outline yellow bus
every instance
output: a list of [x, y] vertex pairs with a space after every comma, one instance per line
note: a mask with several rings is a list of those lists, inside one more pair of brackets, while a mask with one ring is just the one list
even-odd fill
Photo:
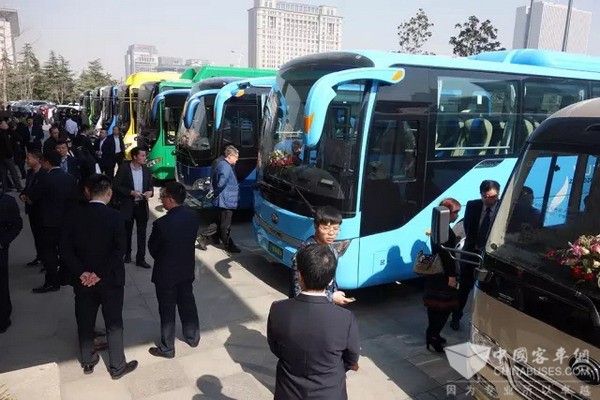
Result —
[[124, 85], [119, 88], [118, 102], [119, 124], [124, 133], [125, 155], [129, 159], [130, 150], [137, 145], [136, 135], [136, 128], [137, 100], [138, 92], [141, 85], [146, 82], [154, 81], [171, 80], [179, 78], [182, 73], [174, 72], [140, 72], [129, 75]]

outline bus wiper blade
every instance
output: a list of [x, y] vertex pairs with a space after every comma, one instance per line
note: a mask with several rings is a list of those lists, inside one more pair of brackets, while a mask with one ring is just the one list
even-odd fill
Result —
[[308, 207], [312, 214], [315, 214], [315, 208], [305, 197], [301, 192], [297, 184], [293, 184], [293, 186], [295, 190], [303, 201], [307, 207]]
[[183, 147], [179, 147], [178, 150], [178, 152], [187, 155], [194, 167], [197, 167], [198, 165], [194, 159], [193, 154], [192, 156], [191, 150], [187, 147], [185, 147], [186, 152], [184, 152], [181, 150], [185, 148]]

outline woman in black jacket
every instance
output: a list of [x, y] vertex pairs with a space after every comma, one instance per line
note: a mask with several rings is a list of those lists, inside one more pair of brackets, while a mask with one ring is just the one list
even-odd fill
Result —
[[[448, 251], [441, 249], [439, 245], [433, 247], [433, 254], [438, 254], [443, 266], [444, 272], [439, 274], [428, 276], [426, 280], [425, 288], [424, 303], [427, 308], [429, 324], [426, 333], [426, 345], [428, 349], [431, 345], [436, 352], [443, 352], [443, 345], [447, 341], [439, 335], [450, 315], [453, 309], [458, 306], [458, 297], [456, 273], [456, 263]], [[450, 209], [450, 223], [455, 222], [462, 205], [456, 200], [452, 198], [448, 198], [443, 200], [440, 205]], [[449, 240], [442, 245], [449, 248], [454, 248], [457, 243], [457, 238], [452, 229], [448, 225], [449, 235]]]

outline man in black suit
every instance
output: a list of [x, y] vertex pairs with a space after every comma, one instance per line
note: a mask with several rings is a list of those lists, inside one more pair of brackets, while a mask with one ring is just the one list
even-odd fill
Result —
[[200, 338], [198, 314], [193, 293], [193, 283], [195, 276], [195, 246], [199, 225], [198, 214], [183, 205], [186, 197], [186, 190], [183, 185], [177, 182], [170, 182], [161, 190], [160, 197], [161, 201], [168, 214], [160, 218], [153, 223], [153, 228], [148, 243], [149, 250], [155, 261], [151, 280], [155, 284], [161, 322], [161, 340], [158, 346], [149, 348], [150, 354], [158, 357], [173, 358], [175, 354], [174, 342], [175, 338], [175, 308], [178, 308], [185, 342], [192, 347], [197, 347]]
[[26, 118], [26, 125], [21, 127], [21, 133], [24, 139], [28, 142], [27, 147], [29, 149], [39, 149], [41, 152], [42, 146], [41, 141], [43, 140], [44, 134], [43, 130], [42, 125], [38, 125], [34, 124], [33, 117], [30, 116]]
[[60, 139], [60, 131], [58, 126], [56, 125], [52, 125], [49, 132], [50, 133], [50, 137], [45, 140], [43, 144], [43, 153], [47, 153], [46, 152], [55, 150], [56, 146]]
[[42, 213], [40, 203], [33, 204], [29, 198], [31, 193], [38, 184], [42, 176], [46, 174], [46, 170], [42, 166], [41, 162], [42, 158], [41, 152], [36, 149], [32, 149], [27, 153], [26, 162], [29, 168], [26, 178], [25, 188], [20, 195], [20, 199], [25, 205], [25, 213], [28, 215], [31, 229], [33, 235], [36, 254], [36, 258], [27, 264], [29, 266], [34, 266], [39, 264], [41, 260], [41, 227]]
[[107, 330], [109, 361], [109, 371], [113, 379], [118, 379], [137, 368], [137, 361], [126, 362], [123, 340], [123, 323], [122, 314], [124, 295], [125, 273], [123, 259], [125, 248], [125, 231], [124, 222], [119, 212], [107, 206], [112, 196], [111, 179], [100, 174], [89, 177], [85, 188], [89, 203], [74, 210], [64, 228], [60, 243], [61, 254], [72, 278], [75, 296], [75, 308], [79, 340], [81, 363], [85, 374], [91, 374], [100, 358], [94, 351], [94, 329], [98, 308], [102, 305], [102, 312]]
[[44, 153], [42, 159], [42, 165], [47, 170], [47, 174], [41, 177], [38, 183], [32, 190], [29, 198], [34, 205], [39, 205], [41, 209], [41, 256], [46, 272], [44, 285], [33, 289], [33, 293], [43, 293], [60, 290], [60, 280], [58, 272], [59, 264], [59, 254], [58, 247], [61, 234], [61, 228], [68, 211], [72, 210], [77, 201], [77, 184], [74, 177], [62, 171], [60, 167], [61, 157], [55, 149]]
[[123, 162], [125, 153], [125, 147], [123, 138], [121, 134], [119, 126], [114, 126], [112, 135], [115, 143], [115, 163], [117, 167], [120, 167]]
[[133, 226], [135, 221], [137, 232], [137, 246], [136, 265], [148, 269], [152, 267], [145, 261], [146, 243], [146, 232], [149, 215], [148, 199], [152, 197], [154, 192], [151, 180], [151, 172], [146, 165], [147, 159], [147, 150], [144, 148], [136, 147], [131, 150], [132, 161], [128, 163], [124, 163], [119, 169], [113, 183], [113, 187], [116, 197], [116, 203], [120, 210], [126, 222], [127, 246], [125, 257], [125, 263], [131, 263], [132, 239]]
[[[491, 224], [497, 211], [500, 188], [499, 182], [492, 180], [484, 180], [480, 185], [480, 191], [481, 199], [473, 200], [467, 202], [463, 224], [465, 233], [465, 242], [462, 250], [478, 253], [483, 252]], [[470, 264], [460, 263], [459, 307], [453, 311], [452, 318], [450, 325], [453, 330], [459, 330], [464, 308], [468, 300], [469, 295], [475, 284], [474, 273], [474, 266]]]
[[22, 221], [19, 209], [14, 198], [6, 194], [0, 192], [0, 333], [4, 333], [11, 324], [10, 316], [12, 312], [12, 307], [9, 289], [9, 280], [8, 263], [9, 247], [12, 242], [18, 235], [22, 229]]
[[336, 266], [336, 258], [328, 245], [313, 244], [300, 249], [296, 256], [300, 285], [303, 291], [297, 297], [273, 303], [268, 317], [267, 338], [271, 351], [278, 359], [276, 377], [275, 400], [282, 400], [314, 398], [333, 400], [347, 399], [346, 386], [346, 371], [357, 370], [360, 347], [358, 329], [353, 313], [329, 302], [326, 297], [325, 290], [334, 277]]
[[104, 128], [99, 131], [99, 138], [96, 144], [96, 154], [99, 166], [102, 172], [102, 173], [106, 174], [109, 178], [113, 179], [114, 175], [115, 155], [115, 143], [113, 137], [107, 137], [107, 132]]
[[59, 140], [56, 145], [56, 151], [60, 154], [61, 158], [61, 162], [60, 167], [63, 171], [73, 176], [77, 181], [81, 181], [81, 175], [79, 163], [77, 159], [73, 156], [69, 154], [69, 150], [67, 142], [63, 140]]

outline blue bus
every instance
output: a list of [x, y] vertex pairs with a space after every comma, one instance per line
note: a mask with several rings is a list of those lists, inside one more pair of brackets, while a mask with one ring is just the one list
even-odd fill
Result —
[[235, 170], [240, 186], [240, 199], [239, 208], [252, 210], [253, 198], [253, 186], [256, 180], [256, 167], [262, 110], [271, 87], [275, 81], [273, 77], [245, 79], [239, 78], [220, 78], [216, 82], [217, 86], [226, 82], [223, 86], [211, 89], [204, 88], [196, 90], [187, 101], [176, 145], [177, 163], [177, 177], [186, 187], [190, 196], [189, 203], [199, 208], [210, 207], [210, 201], [206, 196], [211, 192], [210, 172], [212, 163], [220, 156], [227, 145], [234, 145], [241, 153]]
[[118, 116], [118, 106], [117, 95], [119, 91], [119, 86], [108, 86], [102, 88], [102, 103], [101, 116], [99, 122], [100, 126], [107, 126], [107, 131], [108, 135], [112, 135], [112, 131], [117, 122]]
[[[479, 196], [478, 185], [485, 178], [505, 183], [515, 164], [516, 156], [537, 124], [559, 109], [578, 101], [598, 95], [600, 87], [600, 60], [588, 57], [538, 51], [525, 62], [512, 62], [505, 56], [488, 56], [489, 60], [464, 59], [366, 51], [343, 51], [299, 57], [282, 66], [263, 113], [263, 127], [260, 148], [253, 228], [257, 242], [272, 257], [288, 266], [300, 243], [314, 233], [312, 213], [316, 206], [331, 205], [340, 210], [344, 218], [336, 245], [341, 253], [336, 278], [341, 288], [354, 289], [414, 278], [412, 263], [418, 251], [428, 249], [432, 210], [443, 198], [454, 197], [463, 204]], [[557, 67], [546, 67], [548, 54], [563, 61]]]

